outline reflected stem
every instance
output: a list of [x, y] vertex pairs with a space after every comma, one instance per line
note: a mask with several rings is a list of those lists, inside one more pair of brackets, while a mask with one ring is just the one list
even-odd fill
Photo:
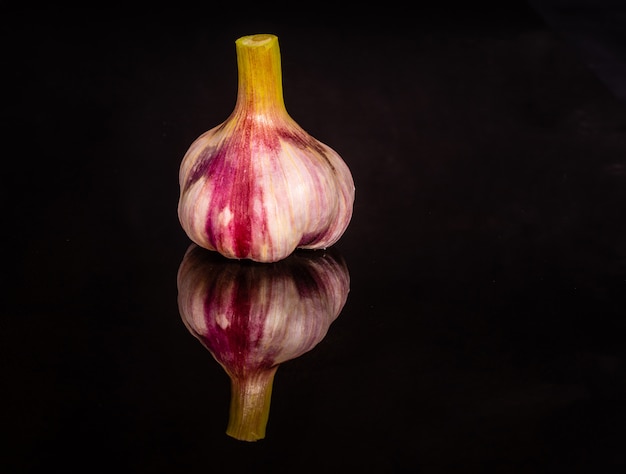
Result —
[[231, 376], [231, 399], [229, 420], [226, 434], [236, 439], [244, 441], [256, 441], [264, 438], [269, 415], [274, 376], [278, 368], [278, 364], [269, 369], [254, 373], [244, 378]]

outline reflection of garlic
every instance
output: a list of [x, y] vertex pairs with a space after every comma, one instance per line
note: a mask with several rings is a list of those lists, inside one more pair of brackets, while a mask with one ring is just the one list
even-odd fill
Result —
[[340, 156], [332, 149], [309, 135], [287, 113], [283, 100], [281, 67], [278, 40], [275, 35], [264, 34], [241, 37], [236, 42], [239, 81], [237, 101], [233, 112], [225, 122], [201, 135], [193, 142], [182, 161], [179, 174], [180, 194], [178, 213], [181, 224], [190, 239], [202, 247], [214, 250], [229, 258], [274, 262], [286, 257], [297, 248], [317, 249], [331, 246], [343, 235], [352, 217], [355, 189], [351, 172]]
[[252, 262], [230, 260], [192, 244], [186, 253], [178, 271], [178, 304], [182, 319], [187, 328], [210, 352], [231, 378], [231, 404], [227, 434], [239, 440], [254, 441], [264, 438], [269, 413], [273, 380], [279, 364], [299, 356], [315, 347], [323, 338], [345, 304], [349, 290], [349, 274], [344, 260], [328, 251], [321, 253], [297, 251], [282, 261], [269, 265]]

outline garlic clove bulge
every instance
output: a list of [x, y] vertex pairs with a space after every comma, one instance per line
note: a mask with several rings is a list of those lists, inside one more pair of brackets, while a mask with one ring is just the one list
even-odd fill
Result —
[[232, 260], [192, 244], [187, 251], [180, 265], [177, 277], [179, 309], [183, 322], [192, 335], [200, 341], [227, 373], [231, 381], [231, 401], [227, 435], [239, 440], [254, 441], [264, 438], [269, 415], [273, 379], [279, 365], [311, 350], [324, 338], [332, 322], [338, 317], [346, 302], [349, 291], [350, 279], [345, 261], [337, 254], [333, 255], [330, 251], [318, 252], [297, 251], [282, 261], [271, 264]]
[[214, 250], [231, 259], [248, 259], [260, 262], [275, 262], [285, 258], [297, 248], [324, 249], [336, 243], [345, 232], [352, 217], [355, 187], [351, 171], [337, 152], [309, 135], [288, 115], [283, 98], [281, 62], [278, 39], [275, 35], [262, 34], [242, 37], [236, 40], [238, 91], [234, 110], [225, 122], [199, 136], [191, 145], [182, 160], [179, 173], [180, 192], [178, 214], [181, 225], [191, 240], [203, 248]]

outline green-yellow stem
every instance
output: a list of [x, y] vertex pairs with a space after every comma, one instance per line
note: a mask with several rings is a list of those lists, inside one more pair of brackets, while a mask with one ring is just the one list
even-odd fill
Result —
[[236, 40], [236, 47], [238, 71], [238, 93], [235, 111], [243, 109], [248, 113], [275, 113], [285, 112], [282, 84], [281, 57], [277, 36], [269, 34], [259, 34], [242, 37]]
[[255, 373], [245, 378], [231, 377], [231, 399], [229, 420], [226, 434], [236, 439], [244, 441], [256, 441], [264, 438], [270, 409], [273, 381], [278, 365], [270, 369]]

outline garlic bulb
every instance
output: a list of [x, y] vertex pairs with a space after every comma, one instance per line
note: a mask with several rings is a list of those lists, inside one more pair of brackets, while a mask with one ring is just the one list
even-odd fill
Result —
[[177, 277], [179, 310], [185, 326], [209, 351], [226, 372], [231, 380], [231, 401], [227, 435], [239, 440], [254, 441], [264, 438], [269, 415], [273, 379], [279, 364], [299, 356], [315, 347], [325, 336], [331, 324], [341, 312], [347, 300], [350, 280], [346, 264], [340, 256], [332, 256], [330, 251], [319, 252], [297, 251], [282, 261], [271, 264], [232, 260], [192, 244], [187, 251], [180, 265]]
[[343, 235], [352, 217], [356, 188], [349, 168], [337, 152], [309, 135], [288, 114], [283, 101], [282, 77], [278, 39], [275, 35], [262, 34], [242, 37], [235, 41], [238, 67], [238, 93], [234, 110], [225, 122], [199, 136], [191, 145], [182, 160], [179, 175], [180, 193], [178, 212], [180, 223], [191, 240], [200, 246], [234, 259], [249, 259], [260, 262], [275, 262], [289, 256], [296, 248], [319, 249], [331, 246]]

